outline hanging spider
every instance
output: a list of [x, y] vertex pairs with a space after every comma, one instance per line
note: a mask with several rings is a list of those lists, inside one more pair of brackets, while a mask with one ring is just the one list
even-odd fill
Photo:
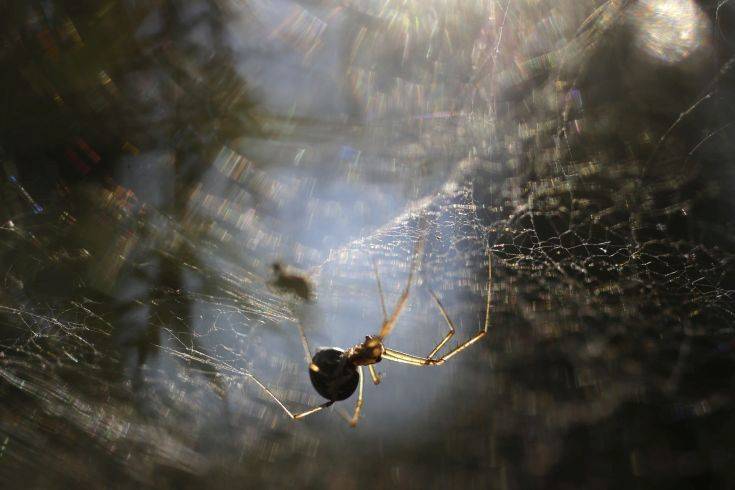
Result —
[[425, 356], [419, 356], [406, 353], [386, 347], [384, 341], [393, 329], [408, 300], [417, 264], [418, 245], [409, 272], [407, 283], [389, 317], [387, 313], [383, 292], [376, 263], [373, 264], [383, 315], [383, 320], [379, 334], [366, 336], [364, 342], [345, 350], [336, 347], [319, 349], [312, 357], [304, 331], [299, 323], [298, 326], [309, 369], [310, 380], [315, 390], [328, 401], [311, 409], [297, 413], [291, 411], [266, 387], [255, 378], [250, 376], [284, 411], [294, 421], [328, 408], [336, 402], [348, 399], [357, 390], [358, 396], [353, 415], [348, 420], [352, 427], [356, 426], [363, 404], [363, 366], [367, 366], [374, 384], [379, 384], [381, 379], [373, 366], [383, 359], [417, 366], [439, 366], [488, 334], [492, 280], [492, 270], [491, 257], [488, 255], [488, 286], [484, 324], [481, 330], [472, 337], [439, 357], [435, 357], [455, 333], [455, 324], [449, 317], [437, 295], [429, 288], [430, 293], [449, 330], [441, 341]]

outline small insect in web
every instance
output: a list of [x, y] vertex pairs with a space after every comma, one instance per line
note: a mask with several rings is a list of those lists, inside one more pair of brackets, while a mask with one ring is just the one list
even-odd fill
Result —
[[441, 341], [425, 356], [410, 354], [386, 347], [384, 342], [395, 326], [399, 317], [407, 303], [417, 267], [422, 241], [420, 241], [414, 251], [407, 282], [392, 312], [388, 315], [377, 266], [374, 261], [373, 264], [383, 315], [382, 325], [378, 334], [366, 336], [363, 342], [345, 350], [333, 347], [320, 349], [312, 356], [303, 327], [297, 323], [305, 353], [311, 382], [314, 388], [327, 402], [305, 411], [296, 413], [288, 409], [275, 394], [254, 377], [250, 376], [284, 411], [292, 420], [298, 420], [320, 411], [332, 405], [336, 402], [348, 399], [357, 390], [358, 396], [352, 417], [347, 417], [351, 426], [356, 426], [363, 406], [363, 367], [367, 367], [374, 384], [379, 384], [381, 379], [374, 365], [384, 359], [390, 361], [417, 366], [439, 366], [487, 335], [489, 326], [492, 280], [492, 259], [488, 254], [488, 283], [485, 314], [485, 319], [482, 328], [474, 336], [438, 357], [439, 353], [456, 332], [455, 326], [437, 295], [429, 287], [429, 292], [439, 312], [449, 329]]
[[290, 270], [286, 270], [282, 264], [278, 262], [273, 262], [272, 267], [274, 279], [268, 284], [281, 293], [294, 295], [305, 301], [313, 301], [313, 286], [310, 279], [304, 274]]

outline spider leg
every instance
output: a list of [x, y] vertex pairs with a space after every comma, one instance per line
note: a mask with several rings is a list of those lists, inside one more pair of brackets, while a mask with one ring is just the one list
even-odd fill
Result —
[[359, 376], [358, 391], [358, 397], [352, 418], [350, 419], [349, 423], [351, 427], [355, 427], [357, 425], [362, 407], [364, 403], [363, 394], [363, 375], [362, 366], [359, 366], [358, 369]]
[[386, 337], [392, 330], [408, 299], [415, 272], [419, 265], [425, 242], [425, 235], [420, 239], [418, 240], [414, 249], [411, 265], [406, 285], [393, 310], [389, 318], [383, 322], [379, 336], [382, 339]]
[[383, 354], [382, 358], [395, 362], [419, 366], [436, 365], [442, 364], [445, 361], [426, 357], [421, 357], [392, 349], [386, 348]]
[[462, 351], [468, 347], [481, 339], [487, 335], [487, 331], [481, 331], [468, 340], [453, 349], [437, 360], [442, 363], [448, 360], [455, 355]]
[[312, 363], [312, 356], [306, 335], [301, 321], [297, 317], [296, 323], [299, 333], [303, 349], [304, 349], [305, 357], [306, 361], [311, 369]]
[[233, 374], [248, 378], [254, 383], [285, 412], [288, 417], [293, 420], [298, 420], [312, 414], [320, 411], [334, 404], [334, 401], [329, 401], [301, 412], [293, 412], [287, 408], [285, 404], [263, 383], [253, 374], [235, 367], [225, 362], [216, 359], [203, 352], [190, 348], [186, 348], [186, 351], [179, 351], [163, 346], [158, 346], [163, 350], [168, 352], [175, 357], [189, 361], [193, 361], [208, 365], [215, 366], [222, 370], [228, 371]]
[[386, 348], [383, 358], [396, 362], [419, 366], [440, 365], [478, 341], [487, 335], [490, 323], [490, 309], [492, 294], [492, 258], [489, 256], [488, 267], [488, 287], [486, 303], [486, 313], [483, 328], [471, 338], [459, 345], [442, 356], [438, 358], [433, 357], [448, 341], [454, 334], [456, 330], [453, 322], [449, 317], [446, 311], [438, 298], [430, 288], [429, 290], [450, 330], [431, 352], [426, 357], [422, 357]]
[[[481, 339], [487, 335], [487, 331], [480, 331], [479, 333], [453, 349], [443, 356], [438, 358], [433, 358], [430, 356], [422, 357], [386, 348], [382, 358], [391, 361], [419, 366], [440, 365], [455, 355]], [[446, 343], [443, 339], [442, 343]]]
[[360, 365], [358, 368], [359, 377], [358, 392], [358, 397], [352, 417], [346, 410], [345, 410], [340, 407], [337, 408], [339, 415], [347, 421], [351, 427], [355, 427], [358, 423], [361, 410], [364, 403], [363, 394], [363, 373], [362, 368]]
[[375, 385], [378, 385], [381, 381], [381, 375], [375, 370], [374, 365], [371, 364], [367, 366], [370, 373], [372, 380]]
[[268, 388], [252, 374], [243, 372], [243, 374], [249, 378], [265, 392], [287, 415], [287, 416], [293, 420], [298, 420], [310, 415], [318, 412], [332, 405], [335, 401], [330, 401], [304, 411], [295, 413], [288, 409], [284, 403]]
[[450, 339], [456, 332], [455, 326], [453, 322], [449, 317], [445, 309], [440, 301], [437, 296], [431, 288], [428, 288], [429, 292], [436, 304], [442, 316], [446, 322], [449, 327], [449, 331], [445, 336], [434, 348], [427, 356], [428, 358], [432, 358]]
[[388, 321], [388, 318], [383, 291], [380, 279], [376, 260], [373, 257], [372, 262], [377, 284], [378, 289], [380, 297], [381, 306], [383, 315], [383, 325]]
[[287, 412], [291, 416], [293, 420], [299, 420], [307, 416], [320, 411], [332, 405], [334, 402], [330, 401], [323, 404], [306, 411], [295, 414], [291, 414], [291, 412]]

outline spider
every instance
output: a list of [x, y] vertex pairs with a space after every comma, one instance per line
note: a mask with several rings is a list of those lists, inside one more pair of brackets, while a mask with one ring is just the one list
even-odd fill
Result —
[[345, 350], [336, 347], [320, 349], [312, 356], [302, 325], [297, 322], [305, 354], [312, 386], [327, 402], [307, 410], [295, 413], [288, 409], [273, 392], [255, 378], [252, 378], [278, 405], [291, 419], [298, 420], [318, 412], [332, 405], [336, 402], [348, 399], [357, 390], [358, 396], [352, 417], [346, 416], [351, 427], [356, 427], [363, 404], [363, 367], [367, 366], [374, 385], [380, 384], [381, 378], [373, 366], [383, 359], [416, 366], [440, 366], [454, 356], [486, 336], [488, 332], [492, 282], [492, 260], [488, 255], [488, 286], [484, 326], [474, 336], [439, 357], [435, 357], [456, 332], [455, 326], [435, 292], [427, 288], [449, 329], [441, 341], [425, 356], [413, 355], [386, 347], [384, 341], [393, 329], [408, 300], [417, 263], [415, 251], [406, 285], [390, 315], [387, 314], [383, 292], [376, 263], [373, 264], [383, 315], [382, 325], [378, 334], [366, 336], [364, 341]]

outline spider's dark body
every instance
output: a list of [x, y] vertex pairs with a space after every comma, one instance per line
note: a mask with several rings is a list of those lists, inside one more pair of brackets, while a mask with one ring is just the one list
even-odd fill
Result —
[[360, 378], [356, 367], [350, 360], [345, 351], [337, 348], [325, 348], [316, 352], [312, 359], [312, 366], [309, 370], [311, 382], [316, 391], [323, 397], [331, 401], [340, 401], [349, 398], [357, 389]]

